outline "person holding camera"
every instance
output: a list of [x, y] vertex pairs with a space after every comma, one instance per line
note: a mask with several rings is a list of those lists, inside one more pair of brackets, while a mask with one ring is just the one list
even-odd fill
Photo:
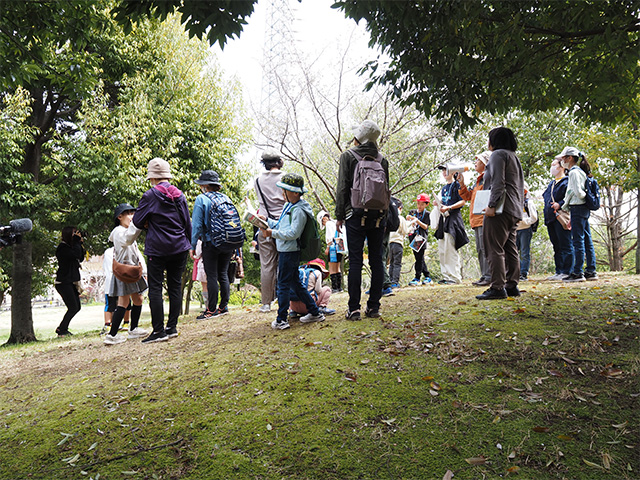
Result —
[[70, 322], [73, 318], [81, 309], [80, 296], [80, 264], [84, 258], [85, 252], [83, 245], [83, 239], [79, 230], [74, 226], [67, 226], [62, 229], [61, 236], [62, 240], [56, 250], [56, 256], [58, 263], [58, 268], [56, 274], [55, 287], [66, 306], [67, 310], [55, 332], [60, 337], [71, 335], [68, 329]]

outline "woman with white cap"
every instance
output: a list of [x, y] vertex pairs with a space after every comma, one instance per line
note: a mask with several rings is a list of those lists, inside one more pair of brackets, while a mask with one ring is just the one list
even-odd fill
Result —
[[327, 246], [325, 253], [327, 255], [329, 266], [329, 273], [331, 280], [331, 292], [334, 293], [342, 292], [342, 282], [341, 263], [343, 255], [346, 254], [346, 231], [338, 232], [336, 226], [336, 222], [330, 218], [330, 214], [322, 209], [317, 216], [317, 220], [320, 227], [326, 229], [325, 239]]
[[[576, 147], [565, 147], [561, 154], [563, 167], [569, 170], [567, 188], [562, 209], [571, 213], [571, 233], [573, 248], [573, 263], [572, 272], [562, 281], [567, 282], [582, 282], [586, 280], [597, 280], [595, 251], [593, 245], [589, 223], [590, 211], [586, 205], [586, 186], [587, 176], [591, 176], [591, 168], [584, 155]], [[583, 274], [583, 265], [586, 258], [586, 268]]]

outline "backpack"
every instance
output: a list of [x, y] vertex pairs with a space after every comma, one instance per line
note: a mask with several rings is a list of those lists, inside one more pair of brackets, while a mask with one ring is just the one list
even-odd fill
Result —
[[386, 227], [385, 226], [386, 232], [393, 232], [397, 231], [400, 225], [400, 221], [398, 207], [395, 201], [391, 200], [389, 204], [389, 208], [387, 216]]
[[600, 195], [599, 186], [597, 180], [593, 177], [588, 176], [586, 181], [585, 190], [586, 191], [585, 206], [590, 210], [596, 210], [600, 209]]
[[389, 208], [390, 198], [390, 192], [386, 174], [381, 164], [382, 154], [378, 153], [377, 159], [370, 156], [362, 157], [353, 150], [349, 150], [357, 161], [354, 173], [350, 199], [353, 210], [364, 210], [364, 216], [368, 216], [369, 210], [378, 210], [381, 217]]
[[[531, 228], [533, 233], [537, 232], [537, 231], [539, 224], [539, 217], [538, 215], [537, 220], [529, 227]], [[531, 214], [529, 208], [529, 201], [526, 197], [525, 200], [524, 208], [526, 212], [529, 217]], [[535, 206], [534, 204], [534, 208], [535, 210]]]
[[210, 208], [208, 226], [213, 245], [220, 250], [226, 252], [230, 252], [238, 248], [241, 248], [246, 238], [245, 230], [241, 225], [241, 221], [236, 207], [226, 195], [215, 192], [206, 192], [205, 195], [211, 200], [212, 204]]
[[305, 213], [307, 220], [301, 236], [298, 240], [298, 244], [300, 248], [300, 261], [307, 262], [318, 258], [320, 254], [322, 246], [322, 241], [318, 224], [315, 218], [307, 213]]

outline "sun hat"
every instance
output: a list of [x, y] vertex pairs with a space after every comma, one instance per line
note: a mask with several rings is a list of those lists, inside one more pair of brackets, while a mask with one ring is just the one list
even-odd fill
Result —
[[148, 172], [147, 179], [157, 178], [164, 179], [168, 179], [172, 178], [170, 171], [170, 166], [168, 162], [161, 158], [157, 157], [148, 162]]
[[297, 174], [293, 173], [287, 173], [281, 177], [281, 180], [276, 183], [276, 187], [277, 186], [283, 189], [302, 194], [307, 192], [309, 190], [304, 187], [304, 181], [303, 177]]
[[577, 148], [566, 146], [560, 154], [561, 157], [568, 156], [580, 157], [580, 152]]
[[381, 133], [380, 129], [373, 121], [369, 120], [365, 120], [359, 125], [352, 127], [353, 136], [357, 139], [360, 144], [364, 144], [368, 142], [372, 142], [375, 144]]
[[492, 152], [488, 150], [476, 155], [475, 159], [476, 158], [482, 161], [485, 166], [487, 165], [490, 158]]
[[120, 225], [120, 222], [118, 218], [120, 215], [127, 211], [134, 211], [137, 209], [128, 203], [121, 203], [115, 208], [114, 215], [115, 224], [116, 226]]
[[323, 277], [326, 277], [329, 273], [325, 266], [325, 262], [321, 259], [320, 258], [316, 258], [316, 259], [310, 261], [306, 264], [310, 267], [315, 267], [320, 270], [323, 274]]
[[211, 170], [204, 170], [198, 179], [194, 180], [195, 183], [199, 185], [214, 185], [221, 186], [219, 179], [219, 175], [215, 171]]
[[430, 198], [428, 194], [422, 193], [418, 195], [416, 199], [416, 202], [423, 202], [430, 203]]
[[330, 216], [330, 215], [327, 211], [321, 210], [322, 211], [318, 212], [316, 219], [321, 229], [322, 227], [323, 229], [322, 220], [325, 216]]

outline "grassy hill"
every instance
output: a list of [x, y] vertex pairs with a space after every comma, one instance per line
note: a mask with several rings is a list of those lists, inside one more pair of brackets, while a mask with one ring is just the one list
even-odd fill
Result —
[[261, 315], [253, 309], [236, 309], [222, 318], [203, 321], [181, 318], [179, 337], [165, 343], [142, 345], [137, 339], [107, 348], [97, 332], [0, 350], [0, 479], [179, 479], [446, 479], [494, 479], [511, 475], [525, 479], [640, 479], [640, 411], [638, 407], [640, 356], [639, 276], [606, 275], [599, 281], [573, 285], [528, 281], [520, 298], [480, 303], [474, 296], [482, 291], [467, 285], [402, 288], [395, 296], [383, 298], [383, 319], [344, 320], [345, 294], [334, 298], [338, 314], [319, 324], [304, 325], [294, 321], [290, 330], [274, 332], [269, 325], [275, 314]]

